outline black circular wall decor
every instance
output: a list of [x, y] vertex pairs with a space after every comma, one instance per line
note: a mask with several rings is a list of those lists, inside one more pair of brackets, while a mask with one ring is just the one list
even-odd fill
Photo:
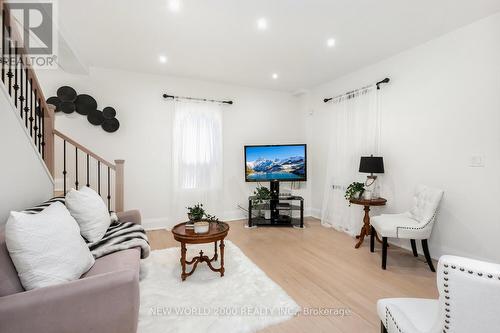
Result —
[[87, 117], [88, 121], [92, 124], [98, 126], [98, 125], [102, 125], [104, 121], [104, 117], [102, 111], [98, 110], [94, 110], [89, 113]]
[[120, 126], [120, 125], [119, 121], [115, 118], [110, 118], [112, 119], [105, 119], [102, 125], [103, 130], [107, 132], [112, 133], [118, 130]]
[[103, 114], [105, 119], [112, 119], [116, 117], [116, 112], [114, 108], [110, 107], [105, 107], [103, 110]]
[[77, 96], [75, 103], [77, 112], [82, 115], [87, 115], [92, 111], [96, 110], [97, 108], [97, 103], [95, 99], [91, 96], [86, 94], [81, 94]]
[[61, 101], [58, 96], [51, 96], [53, 97], [49, 97], [46, 102], [49, 104], [54, 105], [56, 107], [55, 112], [57, 112], [61, 111], [60, 107]]
[[72, 102], [66, 102], [64, 101], [60, 103], [60, 107], [61, 111], [67, 114], [70, 114], [74, 112], [76, 108], [74, 103]]
[[57, 91], [57, 96], [53, 96], [47, 99], [47, 104], [51, 104], [56, 107], [55, 111], [57, 112], [61, 111], [67, 114], [73, 113], [75, 111], [79, 114], [86, 116], [88, 121], [93, 125], [102, 127], [104, 131], [111, 133], [115, 132], [120, 128], [120, 123], [116, 117], [117, 111], [112, 107], [108, 106], [103, 109], [103, 111], [97, 110], [98, 104], [96, 100], [91, 96], [87, 94], [78, 94], [72, 87], [66, 86], [62, 86]]
[[76, 100], [77, 96], [77, 95], [76, 91], [72, 88], [68, 86], [61, 86], [57, 91], [57, 95], [62, 102], [73, 102]]

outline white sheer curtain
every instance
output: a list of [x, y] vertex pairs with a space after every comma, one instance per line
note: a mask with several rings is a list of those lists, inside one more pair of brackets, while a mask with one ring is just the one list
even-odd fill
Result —
[[358, 206], [350, 207], [344, 195], [347, 186], [354, 181], [364, 182], [367, 175], [358, 173], [360, 156], [378, 155], [380, 151], [380, 119], [378, 91], [374, 86], [354, 94], [346, 96], [329, 104], [331, 116], [331, 131], [327, 169], [327, 177], [325, 182], [321, 221], [324, 226], [331, 227], [345, 232], [353, 236], [359, 233], [362, 223], [362, 209]]
[[223, 175], [222, 108], [221, 104], [213, 103], [185, 102], [176, 100], [173, 123], [172, 152], [173, 152], [172, 169], [173, 174], [172, 181], [172, 223], [178, 223], [187, 220], [187, 207], [201, 202], [209, 214], [220, 216], [223, 186], [222, 173]]

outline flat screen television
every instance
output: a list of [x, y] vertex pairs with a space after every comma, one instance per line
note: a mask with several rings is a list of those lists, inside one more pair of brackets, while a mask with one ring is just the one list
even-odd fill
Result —
[[245, 157], [245, 181], [250, 182], [281, 181], [307, 181], [307, 149], [306, 144], [292, 144], [290, 145], [253, 145], [244, 147]]

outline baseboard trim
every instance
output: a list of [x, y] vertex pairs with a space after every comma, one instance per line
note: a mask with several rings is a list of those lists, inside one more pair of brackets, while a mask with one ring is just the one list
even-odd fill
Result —
[[[159, 217], [157, 218], [143, 218], [142, 223], [143, 227], [148, 231], [158, 230], [162, 229], [171, 230], [172, 226], [180, 222], [170, 223], [170, 219], [167, 217]], [[222, 216], [221, 220], [227, 222], [246, 220], [248, 219], [247, 213], [240, 210], [234, 210], [232, 211], [228, 211], [224, 212], [221, 216]], [[305, 208], [304, 217], [315, 217], [310, 212], [314, 210]]]

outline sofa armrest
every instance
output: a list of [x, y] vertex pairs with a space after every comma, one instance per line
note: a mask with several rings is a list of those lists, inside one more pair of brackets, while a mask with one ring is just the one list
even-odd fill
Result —
[[116, 213], [118, 218], [120, 222], [132, 222], [136, 224], [141, 224], [141, 215], [139, 210], [131, 210], [127, 211], [121, 212]]
[[58, 285], [36, 289], [3, 297], [0, 298], [0, 315], [1, 331], [5, 333], [22, 333], [26, 332], [53, 333], [62, 333], [66, 332], [79, 333], [93, 332], [98, 333], [136, 333], [137, 327], [139, 304], [139, 285], [137, 272], [130, 270], [124, 270], [94, 276]]

